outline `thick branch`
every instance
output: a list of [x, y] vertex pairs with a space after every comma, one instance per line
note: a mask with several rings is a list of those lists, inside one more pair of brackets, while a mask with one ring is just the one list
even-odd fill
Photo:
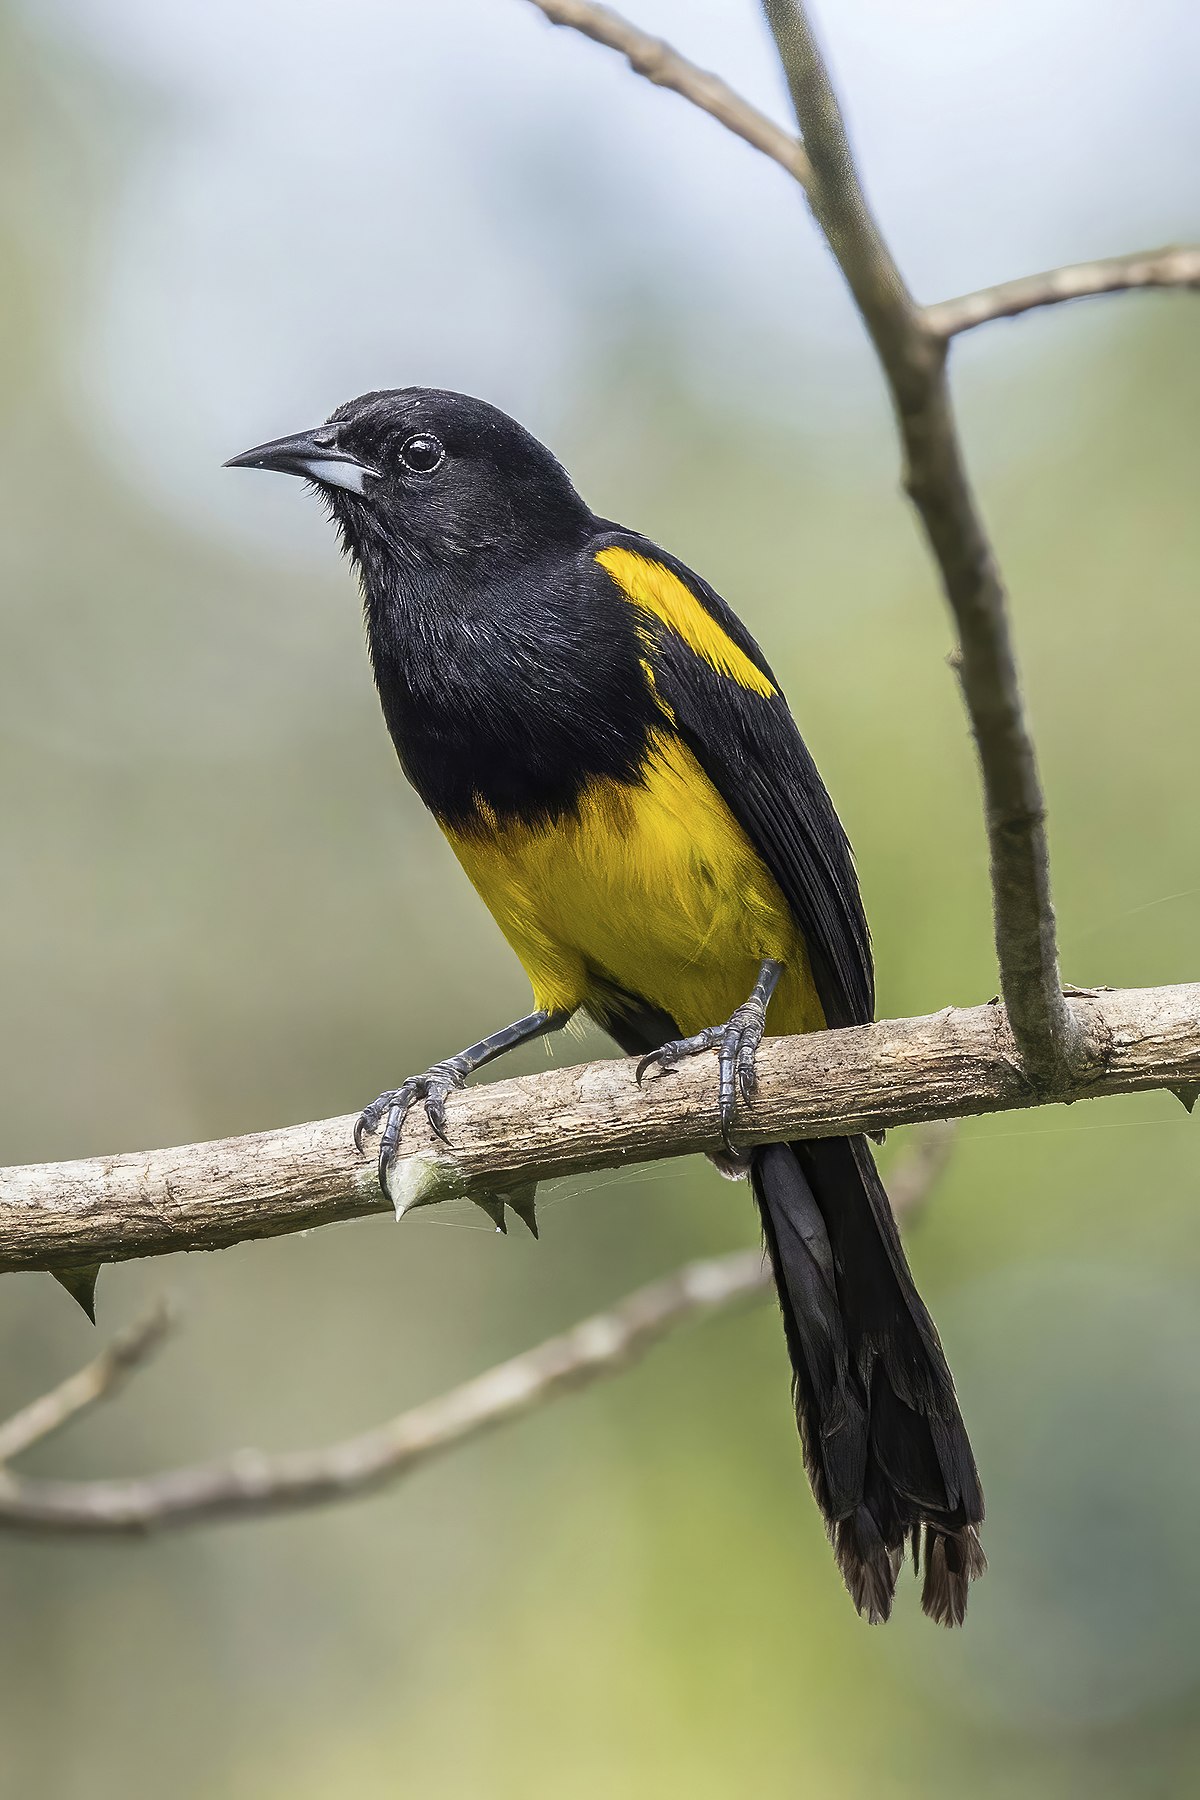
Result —
[[[760, 1088], [740, 1119], [739, 1140], [749, 1143], [887, 1129], [902, 1124], [1159, 1087], [1181, 1089], [1200, 1082], [1200, 984], [1073, 995], [1066, 1004], [1089, 1050], [1087, 1073], [1033, 1097], [1001, 1006], [991, 1005], [764, 1043], [759, 1055]], [[384, 1208], [371, 1160], [358, 1158], [350, 1145], [351, 1118], [341, 1118], [214, 1143], [0, 1171], [0, 1271], [54, 1268], [203, 1249], [302, 1230]], [[705, 1057], [638, 1089], [631, 1060], [606, 1061], [488, 1085], [451, 1096], [448, 1108], [449, 1148], [438, 1143], [414, 1114], [391, 1183], [398, 1208], [513, 1189], [553, 1178], [719, 1147], [715, 1104], [716, 1062]]]
[[802, 184], [807, 180], [808, 162], [801, 143], [736, 92], [719, 77], [696, 66], [665, 42], [648, 34], [610, 8], [587, 0], [530, 0], [552, 24], [573, 29], [624, 56], [634, 71], [657, 85], [673, 91], [720, 121], [726, 128], [775, 161]]
[[[428, 1459], [570, 1391], [616, 1374], [684, 1323], [770, 1292], [770, 1274], [759, 1251], [740, 1251], [715, 1259], [692, 1263], [634, 1293], [609, 1310], [376, 1429], [323, 1450], [273, 1457], [248, 1451], [208, 1464], [139, 1479], [74, 1482], [27, 1480], [0, 1466], [0, 1526], [56, 1533], [131, 1533], [283, 1511], [349, 1498], [407, 1474]], [[888, 1189], [898, 1219], [916, 1213], [944, 1166], [953, 1140], [952, 1126], [927, 1127], [894, 1170]], [[0, 1441], [14, 1444], [10, 1456], [44, 1433], [20, 1435], [19, 1420], [63, 1412], [58, 1396], [94, 1385], [94, 1363], [0, 1429]], [[131, 1336], [105, 1354], [129, 1362]]]
[[1087, 297], [1140, 289], [1200, 289], [1200, 246], [1192, 245], [1135, 253], [1061, 267], [970, 293], [924, 308], [924, 321], [937, 337], [945, 339], [989, 321], [1014, 317], [1033, 309]]
[[1076, 1071], [1082, 1048], [1061, 993], [1041, 785], [1027, 722], [999, 571], [966, 474], [945, 371], [945, 346], [912, 299], [870, 210], [854, 162], [841, 110], [805, 9], [797, 0], [764, 0], [810, 160], [809, 202], [859, 306], [890, 385], [905, 451], [905, 481], [935, 556], [960, 635], [960, 673], [982, 768], [991, 864], [996, 942], [1004, 999], [1027, 1072], [1038, 1087], [1054, 1087]]

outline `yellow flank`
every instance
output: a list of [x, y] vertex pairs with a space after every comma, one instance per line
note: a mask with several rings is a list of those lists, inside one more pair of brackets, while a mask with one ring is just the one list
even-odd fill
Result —
[[599, 551], [596, 558], [628, 600], [661, 621], [714, 669], [746, 689], [770, 699], [777, 692], [772, 683], [738, 647], [682, 580], [664, 565], [629, 550], [614, 546]]
[[496, 823], [481, 806], [478, 826], [446, 832], [452, 847], [528, 973], [538, 1008], [572, 1011], [605, 979], [668, 1013], [686, 1034], [725, 1020], [750, 993], [763, 958], [772, 957], [786, 968], [768, 1016], [774, 1034], [814, 1029], [824, 1024], [802, 941], [780, 889], [688, 747], [666, 730], [654, 737], [639, 785], [601, 779], [585, 790], [574, 813], [540, 825]]

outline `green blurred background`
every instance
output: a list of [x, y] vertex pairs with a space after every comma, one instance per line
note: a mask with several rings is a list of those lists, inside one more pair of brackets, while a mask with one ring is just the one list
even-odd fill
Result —
[[[896, 488], [887, 412], [851, 317], [788, 184], [702, 120], [495, 0], [334, 8], [67, 0], [0, 11], [0, 560], [0, 1152], [7, 1163], [217, 1136], [352, 1110], [388, 1082], [525, 1008], [524, 978], [393, 765], [362, 654], [356, 597], [316, 510], [297, 487], [219, 474], [222, 456], [319, 417], [356, 388], [431, 379], [488, 392], [550, 437], [595, 505], [666, 540], [728, 594], [768, 648], [855, 839], [877, 947], [884, 1015], [986, 999], [995, 987], [977, 784], [936, 587]], [[840, 1587], [800, 1470], [777, 1322], [767, 1306], [680, 1334], [633, 1374], [557, 1405], [364, 1503], [302, 1517], [124, 1545], [0, 1539], [0, 1790], [7, 1796], [571, 1796], [1188, 1796], [1200, 1789], [1200, 1126], [1159, 1095], [968, 1123], [910, 1252], [946, 1342], [987, 1483], [990, 1570], [961, 1635], [933, 1631], [908, 1585], [886, 1631], [860, 1624]], [[1036, 317], [958, 351], [966, 432], [1010, 586], [1050, 800], [1065, 971], [1076, 983], [1147, 984], [1196, 976], [1200, 835], [1194, 796], [1200, 645], [1200, 301], [1160, 295]], [[689, 1256], [755, 1240], [749, 1198], [694, 1163], [564, 1183], [543, 1196], [543, 1242], [499, 1238], [468, 1208], [105, 1273], [102, 1337], [169, 1286], [185, 1303], [185, 1330], [129, 1393], [24, 1465], [72, 1476], [157, 1469], [243, 1445], [298, 1447], [352, 1432], [489, 1364]], [[858, 0], [830, 23], [887, 223], [928, 294], [1196, 230], [1195, 15], [1184, 5], [962, 9]], [[15, 1408], [93, 1351], [95, 1335], [47, 1276], [0, 1288], [0, 1412]], [[643, 15], [781, 106], [755, 9], [661, 0]]]

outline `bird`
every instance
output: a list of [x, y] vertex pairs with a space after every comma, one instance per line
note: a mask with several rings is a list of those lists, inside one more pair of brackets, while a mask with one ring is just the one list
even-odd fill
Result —
[[702, 577], [647, 537], [592, 512], [551, 450], [488, 402], [452, 391], [409, 387], [369, 392], [339, 407], [318, 427], [255, 446], [225, 465], [300, 476], [323, 500], [361, 585], [368, 650], [384, 719], [404, 774], [438, 824], [531, 981], [533, 1010], [377, 1096], [356, 1121], [355, 1143], [377, 1132], [383, 1191], [411, 1110], [422, 1105], [432, 1131], [446, 1138], [448, 1095], [506, 1051], [588, 1015], [637, 1063], [638, 1082], [715, 1051], [722, 1172], [749, 1178], [778, 1297], [804, 1463], [845, 1584], [859, 1613], [874, 1623], [890, 1617], [900, 1570], [911, 1553], [925, 1613], [946, 1626], [964, 1621], [969, 1583], [984, 1571], [980, 1480], [939, 1336], [913, 1280], [868, 1142], [860, 1135], [737, 1148], [738, 1109], [752, 1106], [762, 1036], [861, 1025], [875, 1016], [871, 942], [849, 841], [770, 664], [735, 612]]

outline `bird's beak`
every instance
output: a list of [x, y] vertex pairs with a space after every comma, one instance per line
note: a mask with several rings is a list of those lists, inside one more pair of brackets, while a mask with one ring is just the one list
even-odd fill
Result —
[[269, 470], [291, 474], [312, 480], [324, 486], [342, 488], [359, 495], [364, 494], [366, 477], [377, 478], [381, 472], [338, 447], [336, 427], [322, 426], [309, 431], [267, 442], [229, 459], [223, 466]]

